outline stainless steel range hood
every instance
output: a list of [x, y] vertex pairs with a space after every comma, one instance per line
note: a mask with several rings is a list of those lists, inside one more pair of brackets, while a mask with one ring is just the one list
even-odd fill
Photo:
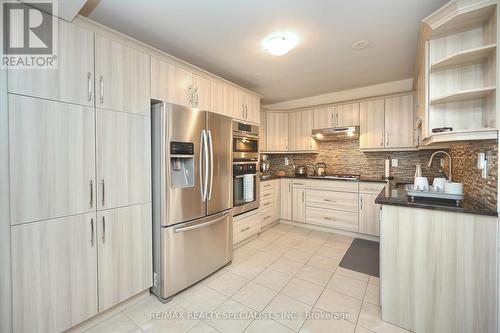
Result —
[[355, 139], [359, 137], [359, 126], [351, 126], [347, 127], [337, 127], [321, 129], [316, 129], [312, 131], [313, 138], [319, 141], [323, 141], [347, 139]]

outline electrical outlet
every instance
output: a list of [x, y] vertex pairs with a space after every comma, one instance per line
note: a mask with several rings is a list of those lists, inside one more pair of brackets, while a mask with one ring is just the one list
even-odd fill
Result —
[[394, 167], [398, 167], [398, 160], [397, 158], [393, 158], [391, 161], [391, 166]]
[[288, 166], [289, 165], [289, 161], [288, 157], [285, 157], [284, 162], [285, 166]]

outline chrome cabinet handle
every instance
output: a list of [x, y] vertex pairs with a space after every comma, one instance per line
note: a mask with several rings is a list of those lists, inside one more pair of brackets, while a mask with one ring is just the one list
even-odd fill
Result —
[[198, 107], [199, 103], [197, 102], [199, 101], [198, 98], [199, 98], [198, 91], [198, 87], [195, 87], [194, 91], [195, 101], [195, 107]]
[[103, 178], [101, 181], [102, 190], [102, 194], [101, 203], [103, 207], [105, 204], [105, 182]]
[[362, 211], [363, 207], [363, 196], [360, 196], [360, 208]]
[[336, 123], [335, 121], [336, 126], [338, 126], [338, 113], [337, 111], [335, 115], [336, 119]]
[[246, 227], [246, 228], [240, 230], [240, 232], [242, 232], [246, 231], [250, 229], [250, 227]]
[[264, 206], [268, 206], [272, 203], [270, 202], [268, 202], [264, 204]]
[[91, 76], [91, 72], [88, 72], [87, 76], [88, 86], [88, 97], [87, 95], [88, 101], [90, 101], [92, 100], [92, 87]]
[[189, 86], [188, 89], [188, 95], [189, 103], [193, 108], [194, 106], [193, 101], [192, 86]]
[[104, 82], [102, 74], [100, 77], [100, 103], [103, 104], [104, 100]]
[[331, 117], [331, 122], [332, 126], [335, 126], [334, 114], [332, 112]]
[[90, 180], [90, 207], [94, 206], [93, 205], [93, 180]]
[[268, 194], [265, 194], [261, 197], [266, 197], [271, 196], [271, 193], [266, 193]]
[[390, 146], [389, 145], [390, 132], [387, 132], [387, 135], [386, 146]]
[[105, 216], [102, 216], [102, 229], [103, 227], [102, 241], [103, 245], [105, 243], [105, 239], [106, 225]]
[[91, 245], [93, 248], [94, 244], [94, 220], [92, 217], [90, 221], [91, 229]]
[[381, 133], [381, 137], [380, 146], [382, 146], [383, 148], [384, 142], [384, 133]]
[[305, 192], [302, 192], [302, 202], [305, 202]]
[[323, 201], [335, 203], [337, 202], [334, 200], [327, 199], [323, 199]]
[[264, 217], [263, 219], [265, 220], [271, 218], [270, 214], [269, 216]]
[[328, 217], [323, 217], [323, 219], [331, 221], [335, 221], [337, 219]]

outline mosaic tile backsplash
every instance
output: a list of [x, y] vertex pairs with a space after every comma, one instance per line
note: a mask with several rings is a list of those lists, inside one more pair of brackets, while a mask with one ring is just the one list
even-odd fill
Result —
[[[398, 167], [391, 167], [391, 176], [401, 181], [412, 182], [414, 176], [416, 163], [420, 163], [422, 167], [422, 175], [428, 177], [430, 182], [439, 175], [440, 159], [437, 155], [431, 167], [427, 168], [427, 163], [435, 150], [427, 150], [400, 152], [360, 152], [358, 140], [350, 140], [328, 141], [320, 142], [319, 154], [273, 154], [269, 155], [272, 173], [282, 169], [289, 173], [293, 173], [291, 165], [313, 165], [319, 162], [327, 163], [327, 173], [352, 174], [357, 174], [368, 177], [382, 177], [384, 173], [385, 161], [386, 156], [398, 159]], [[494, 209], [496, 208], [497, 184], [497, 169], [498, 149], [496, 140], [476, 141], [468, 143], [457, 143], [447, 150], [452, 156], [453, 162], [453, 180], [464, 182], [464, 189], [467, 194], [474, 197], [480, 203]], [[481, 178], [480, 171], [476, 169], [477, 152], [489, 152], [488, 166], [489, 170], [487, 179]], [[290, 162], [289, 166], [283, 165], [286, 156]]]

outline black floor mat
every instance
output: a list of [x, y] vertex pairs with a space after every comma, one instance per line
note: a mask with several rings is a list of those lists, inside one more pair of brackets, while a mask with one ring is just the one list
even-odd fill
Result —
[[377, 242], [355, 238], [343, 258], [340, 264], [341, 267], [359, 272], [373, 276], [379, 277], [379, 243]]

